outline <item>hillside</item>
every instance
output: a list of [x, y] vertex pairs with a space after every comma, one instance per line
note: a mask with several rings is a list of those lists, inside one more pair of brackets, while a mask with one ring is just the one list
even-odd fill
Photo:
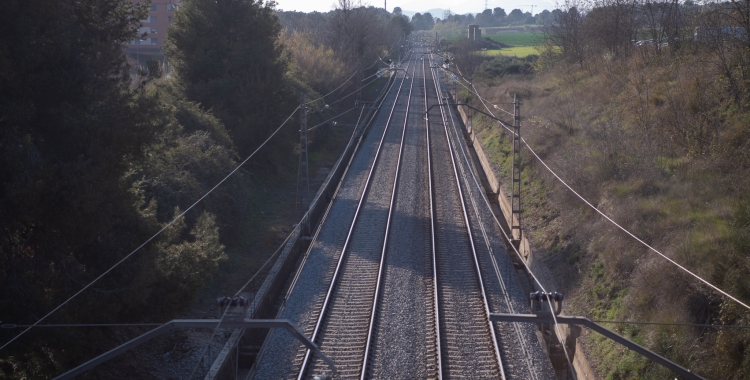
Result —
[[[535, 74], [501, 76], [484, 74], [477, 82], [480, 94], [494, 104], [508, 102], [515, 93], [522, 97], [522, 135], [550, 168], [587, 200], [633, 234], [714, 285], [745, 302], [750, 301], [750, 175], [750, 116], [746, 92], [732, 93], [711, 48], [699, 45], [679, 50], [637, 50], [617, 60], [600, 55], [587, 56], [586, 65], [542, 58], [536, 61]], [[695, 324], [749, 325], [750, 311], [703, 284], [614, 226], [567, 189], [524, 147], [523, 199], [525, 232], [537, 251], [541, 251], [567, 300], [568, 313], [597, 320]], [[604, 325], [709, 378], [740, 379], [750, 375], [750, 330], [697, 326], [614, 324]], [[616, 379], [667, 378], [670, 372], [602, 338], [589, 335], [583, 340], [603, 377]], [[510, 136], [486, 117], [474, 116], [474, 125], [503, 178], [510, 178]], [[478, 109], [484, 107], [474, 95], [471, 100]]]

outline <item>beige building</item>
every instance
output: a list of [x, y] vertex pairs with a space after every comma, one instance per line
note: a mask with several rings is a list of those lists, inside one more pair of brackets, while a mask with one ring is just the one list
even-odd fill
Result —
[[[150, 9], [147, 17], [141, 21], [142, 24], [138, 32], [139, 37], [132, 40], [127, 46], [127, 50], [130, 56], [140, 61], [154, 55], [161, 54], [161, 49], [167, 36], [167, 29], [171, 23], [176, 9], [180, 0], [152, 0]], [[142, 3], [146, 0], [130, 0], [136, 3]]]
[[471, 40], [481, 40], [481, 30], [478, 25], [474, 24], [472, 24], [468, 26], [468, 39]]

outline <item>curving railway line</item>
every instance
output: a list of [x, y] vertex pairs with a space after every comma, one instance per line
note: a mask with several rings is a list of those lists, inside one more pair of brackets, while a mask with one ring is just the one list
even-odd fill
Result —
[[[449, 107], [429, 107], [442, 101], [442, 84], [427, 49], [417, 49], [410, 54], [382, 102], [374, 122], [351, 161], [290, 287], [277, 318], [291, 320], [316, 342], [338, 368], [338, 378], [381, 378], [522, 378], [541, 379], [552, 378], [551, 368], [530, 328], [489, 322], [489, 312], [522, 309], [523, 297], [491, 216], [488, 204], [470, 167], [471, 161], [459, 137], [460, 125]], [[265, 342], [252, 373], [256, 378], [308, 379], [328, 371], [327, 366], [282, 331], [273, 331]]]

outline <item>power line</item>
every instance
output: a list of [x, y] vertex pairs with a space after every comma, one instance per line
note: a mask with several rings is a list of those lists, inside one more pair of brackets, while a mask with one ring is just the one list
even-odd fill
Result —
[[750, 325], [734, 325], [712, 324], [701, 324], [681, 323], [659, 322], [626, 321], [598, 320], [592, 320], [592, 322], [601, 323], [622, 324], [641, 325], [664, 326], [696, 327], [717, 328], [729, 328], [746, 329], [750, 329]]
[[[537, 283], [544, 293], [548, 293], [547, 291], [525, 262], [520, 254], [516, 248], [513, 244], [509, 244], [513, 249], [521, 260], [521, 261], [527, 269], [528, 272]], [[568, 365], [574, 380], [577, 378], [573, 370], [573, 366], [568, 352], [566, 346], [566, 344], [562, 344], [562, 346], [565, 356]], [[557, 331], [558, 336], [562, 336], [557, 319], [553, 310], [551, 310], [551, 315], [552, 315], [554, 323], [555, 330]], [[501, 227], [500, 229], [508, 242], [512, 241]], [[493, 220], [494, 218], [499, 227], [500, 226], [499, 222], [493, 212]], [[449, 111], [451, 114], [451, 120], [453, 120], [452, 112], [450, 111], [450, 107], [448, 107]], [[552, 307], [550, 300], [548, 298], [548, 303], [551, 309]], [[466, 160], [469, 158], [464, 155], [464, 159]], [[476, 178], [472, 172], [475, 181], [476, 183]], [[482, 198], [487, 202], [486, 198]], [[454, 128], [455, 130], [455, 123]]]
[[332, 94], [341, 88], [355, 76], [358, 72], [367, 70], [372, 67], [376, 65], [378, 63], [379, 59], [372, 62], [374, 63], [369, 66], [361, 70], [355, 70], [349, 78], [340, 85], [333, 90], [326, 94], [320, 97], [310, 101], [306, 102], [305, 105], [311, 104], [317, 102], [317, 101], [325, 98]]
[[11, 339], [0, 347], [0, 351], [7, 346], [54, 313], [102, 278], [128, 259], [167, 229], [221, 185], [246, 163], [278, 133], [281, 129], [291, 118], [299, 107], [297, 107], [281, 125], [253, 152], [212, 188], [190, 206], [143, 243], [104, 272], [65, 301], [31, 325], [23, 331]]
[[[206, 343], [203, 350], [199, 356], [199, 360], [193, 368], [188, 379], [192, 379], [193, 376], [203, 360], [203, 358], [210, 347], [212, 341], [223, 321], [229, 308], [227, 308], [223, 313], [219, 322], [213, 331]], [[260, 272], [271, 260], [275, 256], [284, 248], [294, 232], [291, 232], [279, 247], [250, 279], [235, 293], [235, 297], [239, 295], [256, 277]], [[310, 212], [309, 207], [300, 221], [306, 220]], [[364, 110], [362, 106], [362, 110], [357, 121], [358, 126]], [[296, 281], [296, 277], [290, 287], [292, 290]], [[345, 113], [351, 111], [351, 109], [344, 112]], [[317, 232], [315, 237], [317, 239]]]
[[[608, 221], [640, 243], [663, 258], [691, 276], [725, 296], [741, 305], [750, 311], [750, 306], [704, 279], [686, 268], [650, 245], [623, 227], [584, 198], [569, 185], [542, 160], [522, 136], [521, 140], [533, 155], [553, 176], [582, 201]], [[492, 112], [487, 106], [480, 96], [480, 100], [487, 111], [494, 116]], [[503, 127], [513, 133], [503, 122], [498, 121]]]
[[[193, 368], [188, 379], [191, 379], [202, 362], [207, 351], [210, 347], [211, 343], [222, 323], [230, 307], [227, 306], [220, 319], [206, 343], [203, 350], [199, 356], [199, 360]], [[276, 250], [256, 272], [234, 295], [236, 297], [247, 287], [276, 255], [282, 251], [294, 232], [293, 230]], [[302, 220], [307, 217], [309, 210], [304, 216]]]
[[20, 324], [4, 324], [0, 325], [0, 329], [10, 329], [28, 327], [35, 327], [39, 328], [48, 327], [62, 328], [73, 327], [153, 327], [165, 325], [162, 323], [102, 323], [100, 324], [39, 324], [35, 326], [34, 325]]

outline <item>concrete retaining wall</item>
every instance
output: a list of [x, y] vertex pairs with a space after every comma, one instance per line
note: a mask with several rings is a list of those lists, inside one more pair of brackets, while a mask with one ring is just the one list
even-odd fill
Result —
[[[487, 180], [485, 184], [486, 192], [497, 199], [501, 213], [496, 213], [497, 219], [506, 221], [506, 226], [502, 226], [507, 234], [511, 233], [507, 226], [512, 225], [511, 220], [512, 216], [510, 198], [505, 192], [493, 168], [481, 142], [473, 131], [464, 129], [464, 136], [466, 136], [468, 146], [475, 151], [477, 160], [482, 171]], [[567, 342], [568, 353], [573, 355], [572, 362], [578, 380], [595, 380], [594, 374], [584, 354], [577, 338], [581, 330], [560, 324], [560, 333], [556, 335], [559, 342]], [[533, 252], [526, 237], [523, 234], [517, 248], [525, 264], [542, 284], [547, 291], [554, 291], [556, 287], [554, 281], [542, 261], [541, 257]], [[464, 109], [460, 107], [458, 110], [464, 125], [471, 125]], [[527, 273], [527, 280], [535, 290], [541, 290], [535, 282], [530, 277]], [[517, 255], [513, 252], [508, 252], [512, 260], [517, 261]]]

